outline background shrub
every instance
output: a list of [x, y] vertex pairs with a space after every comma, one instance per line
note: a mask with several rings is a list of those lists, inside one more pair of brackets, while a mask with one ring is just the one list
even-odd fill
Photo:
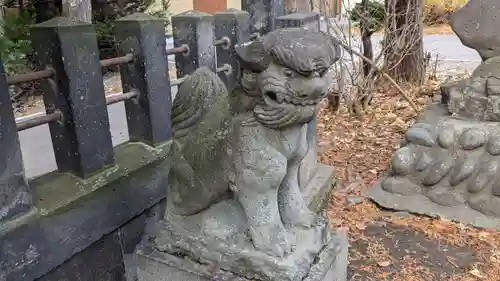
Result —
[[351, 11], [350, 19], [355, 22], [358, 27], [362, 19], [366, 20], [368, 24], [368, 28], [371, 32], [375, 32], [380, 30], [383, 28], [386, 15], [384, 4], [378, 1], [369, 0], [367, 4], [368, 12], [368, 16], [365, 18], [362, 17], [362, 13], [364, 8], [361, 3], [357, 3]]
[[0, 54], [7, 74], [11, 74], [25, 71], [30, 68], [30, 60], [32, 52], [31, 42], [29, 38], [30, 34], [30, 27], [34, 22], [34, 15], [30, 10], [26, 10], [19, 13], [7, 13], [4, 17], [2, 24], [4, 34], [0, 38]]

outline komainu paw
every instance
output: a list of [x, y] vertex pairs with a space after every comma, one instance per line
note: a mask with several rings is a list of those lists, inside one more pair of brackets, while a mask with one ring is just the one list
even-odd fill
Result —
[[286, 230], [283, 225], [267, 224], [269, 225], [251, 226], [249, 228], [249, 233], [253, 243], [255, 247], [259, 250], [272, 256], [283, 257], [289, 253], [293, 250], [294, 246], [288, 236]]

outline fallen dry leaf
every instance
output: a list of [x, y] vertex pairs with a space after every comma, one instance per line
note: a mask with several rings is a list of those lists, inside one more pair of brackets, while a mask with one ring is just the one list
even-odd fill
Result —
[[389, 260], [387, 260], [383, 261], [377, 262], [377, 265], [381, 267], [387, 267], [391, 265], [393, 263]]
[[366, 225], [363, 223], [357, 223], [356, 226], [356, 228], [360, 230], [364, 230], [366, 229]]
[[469, 271], [470, 274], [476, 277], [481, 279], [485, 279], [487, 277], [477, 269], [472, 269], [474, 270]]

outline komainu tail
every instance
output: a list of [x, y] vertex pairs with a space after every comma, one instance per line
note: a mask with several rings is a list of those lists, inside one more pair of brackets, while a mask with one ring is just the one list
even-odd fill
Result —
[[168, 195], [169, 210], [180, 215], [191, 215], [197, 213], [206, 208], [223, 193], [227, 192], [228, 186], [226, 167], [227, 163], [230, 122], [230, 113], [228, 92], [225, 86], [215, 73], [206, 68], [199, 68], [181, 84], [172, 108], [172, 123], [174, 134], [174, 139], [172, 147], [172, 156], [173, 164], [170, 173], [170, 185]]

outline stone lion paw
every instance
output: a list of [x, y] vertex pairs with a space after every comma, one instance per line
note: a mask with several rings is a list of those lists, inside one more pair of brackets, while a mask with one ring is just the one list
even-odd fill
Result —
[[255, 248], [269, 255], [277, 257], [284, 257], [288, 253], [292, 252], [294, 246], [292, 242], [288, 238], [287, 232], [283, 225], [268, 224], [270, 225], [253, 226], [249, 228], [249, 233]]

